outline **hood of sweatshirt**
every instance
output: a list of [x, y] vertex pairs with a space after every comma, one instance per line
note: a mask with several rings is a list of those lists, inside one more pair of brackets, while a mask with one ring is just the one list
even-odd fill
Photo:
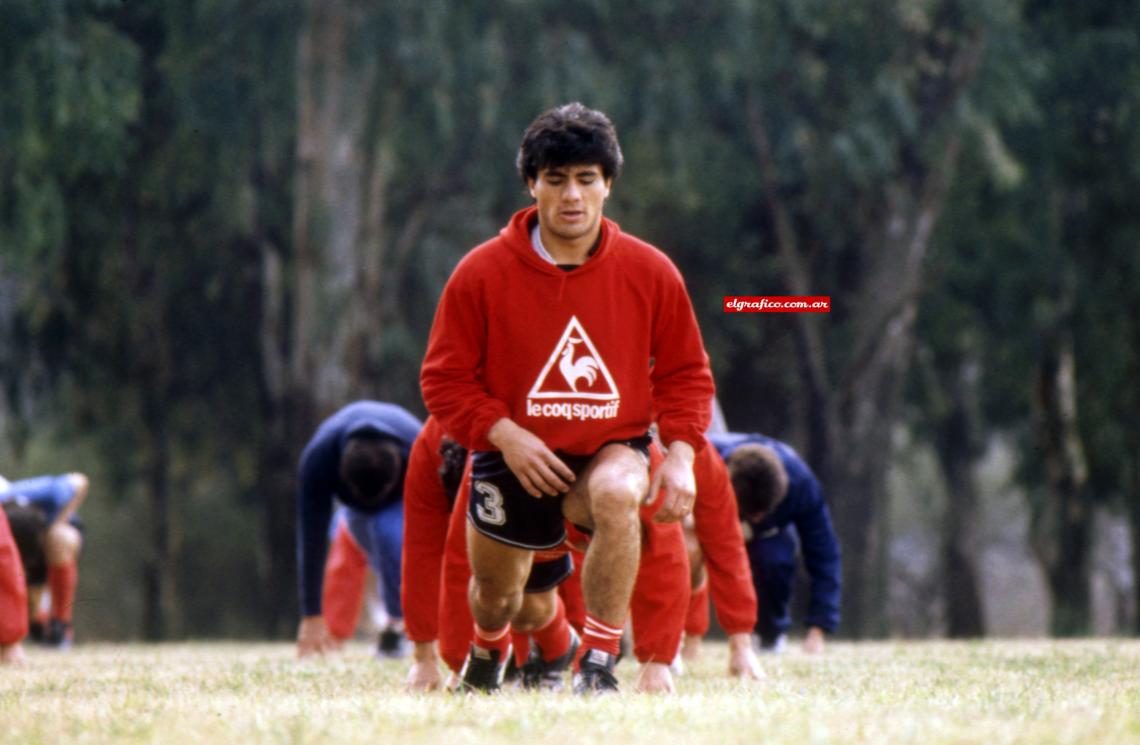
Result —
[[607, 260], [614, 251], [617, 240], [621, 233], [619, 225], [615, 222], [603, 217], [598, 245], [593, 254], [581, 265], [570, 271], [566, 271], [547, 261], [535, 252], [531, 239], [531, 230], [537, 219], [537, 207], [531, 206], [515, 213], [507, 225], [501, 229], [500, 235], [512, 252], [517, 257], [527, 266], [553, 277], [560, 277], [563, 282], [588, 273]]

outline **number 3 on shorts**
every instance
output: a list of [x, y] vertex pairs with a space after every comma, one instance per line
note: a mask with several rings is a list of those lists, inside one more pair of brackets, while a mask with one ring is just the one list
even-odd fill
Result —
[[506, 523], [506, 516], [503, 506], [503, 496], [498, 487], [491, 483], [483, 481], [476, 481], [473, 490], [483, 497], [476, 506], [476, 511], [480, 520], [486, 524], [500, 526]]

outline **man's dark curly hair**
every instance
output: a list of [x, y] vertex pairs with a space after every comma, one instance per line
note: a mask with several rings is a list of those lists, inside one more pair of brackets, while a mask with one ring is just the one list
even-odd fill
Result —
[[748, 444], [738, 448], [728, 456], [726, 463], [737, 500], [739, 513], [742, 519], [748, 519], [759, 513], [770, 514], [786, 496], [788, 485], [787, 473], [777, 453], [771, 448], [757, 444]]
[[403, 476], [404, 458], [399, 446], [396, 442], [386, 437], [374, 436], [369, 433], [353, 434], [347, 441], [342, 451], [339, 470], [341, 478], [348, 487], [349, 493], [337, 495], [348, 505], [366, 511], [375, 511], [399, 495], [391, 492], [388, 488], [396, 483]]
[[440, 440], [439, 451], [441, 461], [438, 471], [439, 478], [447, 496], [449, 506], [454, 504], [461, 481], [468, 453], [467, 449], [449, 437], [445, 436]]
[[535, 179], [540, 171], [547, 168], [575, 165], [600, 165], [605, 179], [616, 179], [621, 173], [623, 158], [614, 126], [605, 114], [575, 102], [550, 109], [539, 115], [525, 131], [516, 162], [519, 173], [525, 184]]
[[47, 563], [44, 545], [44, 540], [48, 527], [46, 516], [40, 509], [32, 505], [15, 501], [4, 502], [3, 508], [7, 518], [23, 564], [26, 580], [29, 585], [35, 586], [44, 584], [47, 579]]

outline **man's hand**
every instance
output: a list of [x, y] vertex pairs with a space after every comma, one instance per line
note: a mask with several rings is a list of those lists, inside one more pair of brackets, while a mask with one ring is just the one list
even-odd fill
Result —
[[825, 647], [825, 638], [824, 631], [818, 627], [812, 626], [808, 628], [803, 644], [803, 651], [808, 654], [823, 654]]
[[746, 680], [761, 680], [764, 676], [752, 646], [751, 633], [737, 633], [729, 635], [729, 676]]
[[661, 505], [652, 520], [659, 523], [678, 522], [691, 512], [696, 495], [696, 489], [693, 465], [695, 454], [692, 446], [685, 441], [675, 441], [669, 445], [667, 455], [664, 461], [654, 474], [650, 487], [647, 503], [653, 503], [660, 497], [662, 501]]
[[540, 438], [506, 418], [497, 421], [488, 432], [487, 439], [502, 452], [504, 460], [526, 491], [534, 497], [555, 496], [568, 492], [575, 477], [573, 471], [552, 452]]
[[437, 690], [442, 684], [434, 642], [416, 642], [413, 654], [413, 662], [406, 681], [406, 691], [411, 692], [424, 692]]
[[10, 665], [14, 667], [23, 667], [26, 662], [25, 654], [21, 643], [17, 642], [9, 645], [0, 645], [0, 665]]
[[302, 617], [297, 636], [297, 658], [304, 658], [315, 655], [320, 656], [337, 651], [340, 645], [329, 632], [322, 615]]
[[669, 666], [663, 663], [649, 662], [642, 666], [635, 684], [635, 691], [642, 693], [674, 693], [675, 690]]
[[700, 657], [702, 637], [700, 636], [686, 633], [684, 636], [680, 653], [683, 661], [687, 663], [692, 663]]

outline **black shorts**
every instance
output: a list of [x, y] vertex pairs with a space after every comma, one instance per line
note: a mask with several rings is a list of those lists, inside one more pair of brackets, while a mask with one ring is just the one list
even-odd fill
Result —
[[[38, 587], [46, 584], [48, 580], [48, 566], [44, 543], [45, 537], [50, 526], [43, 511], [34, 505], [13, 500], [4, 502], [3, 507], [23, 565], [26, 584], [31, 587]], [[69, 521], [80, 533], [85, 539], [85, 526], [77, 515], [72, 515]]]
[[[477, 531], [501, 543], [531, 550], [548, 550], [560, 545], [566, 537], [562, 509], [562, 496], [544, 496], [536, 498], [528, 494], [506, 464], [500, 451], [475, 451], [472, 456], [471, 491], [469, 495], [468, 519]], [[557, 452], [558, 457], [578, 476], [583, 472], [594, 456], [571, 455]], [[642, 454], [648, 467], [650, 437], [646, 435], [628, 440], [612, 441], [604, 444], [622, 444]]]
[[571, 554], [567, 553], [560, 558], [546, 561], [535, 561], [532, 565], [531, 571], [524, 587], [524, 592], [531, 593], [541, 593], [555, 588], [573, 573], [573, 562]]

